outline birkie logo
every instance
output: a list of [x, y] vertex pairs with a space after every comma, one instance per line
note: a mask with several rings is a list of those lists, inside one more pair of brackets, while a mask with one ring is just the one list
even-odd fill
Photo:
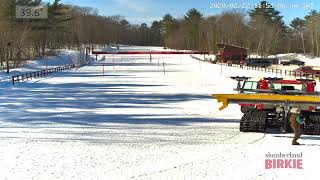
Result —
[[273, 153], [267, 152], [269, 153], [265, 154], [265, 169], [303, 169], [303, 153], [281, 153]]

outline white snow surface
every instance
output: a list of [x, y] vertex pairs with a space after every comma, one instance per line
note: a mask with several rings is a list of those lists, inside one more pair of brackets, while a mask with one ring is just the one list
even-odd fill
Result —
[[6, 70], [4, 70], [0, 71], [0, 81], [10, 81], [12, 75], [16, 75], [20, 74], [42, 70], [48, 68], [48, 69], [61, 66], [78, 63], [79, 59], [84, 56], [84, 53], [79, 53], [78, 51], [68, 50], [60, 50], [62, 51], [55, 56], [49, 56], [34, 60], [27, 61], [24, 66], [20, 68], [10, 69], [10, 75], [6, 74]]
[[[232, 93], [237, 83], [227, 77], [238, 75], [260, 77], [276, 75], [200, 62], [187, 55], [154, 55], [150, 63], [149, 55], [111, 55], [102, 61], [74, 70], [58, 73], [49, 78], [36, 80], [11, 86], [1, 86], [0, 107], [0, 179], [196, 179], [253, 179], [310, 179], [317, 176], [320, 149], [319, 136], [302, 135], [301, 146], [291, 146], [292, 134], [239, 133], [239, 121], [242, 115], [238, 105], [230, 105], [225, 111], [219, 111], [220, 104], [209, 96], [214, 93]], [[265, 155], [269, 153], [303, 153], [303, 169], [265, 169]], [[120, 48], [133, 49], [156, 49], [147, 47], [128, 47]]]

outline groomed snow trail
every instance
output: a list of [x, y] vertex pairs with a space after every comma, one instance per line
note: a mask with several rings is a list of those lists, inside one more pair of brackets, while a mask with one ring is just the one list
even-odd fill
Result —
[[[234, 75], [272, 76], [253, 71], [245, 72], [237, 68], [201, 63], [185, 55], [177, 56], [167, 55], [165, 56], [154, 56], [151, 63], [148, 56], [106, 56], [106, 61], [100, 62], [71, 71], [57, 74], [49, 78], [2, 88], [0, 99], [1, 108], [0, 121], [0, 179], [267, 179], [286, 179], [288, 175], [292, 177], [308, 177], [315, 168], [310, 165], [315, 159], [308, 160], [307, 156], [319, 150], [318, 137], [306, 136], [300, 141], [306, 145], [293, 149], [290, 145], [292, 134], [281, 135], [254, 133], [240, 133], [238, 129], [241, 114], [237, 105], [231, 105], [226, 111], [218, 112], [219, 105], [209, 95], [213, 93], [231, 93], [236, 83], [226, 77]], [[295, 171], [276, 171], [264, 169], [264, 155], [269, 152], [279, 153], [281, 150], [295, 152], [303, 151], [306, 155], [305, 170]], [[103, 77], [103, 66], [106, 72]]]

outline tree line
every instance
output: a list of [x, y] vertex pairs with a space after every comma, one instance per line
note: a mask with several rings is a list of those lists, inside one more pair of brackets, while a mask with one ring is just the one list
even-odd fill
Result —
[[[308, 15], [303, 18], [295, 18], [290, 24], [290, 26], [286, 26], [279, 11], [271, 7], [269, 3], [265, 1], [260, 2], [260, 5], [247, 12], [232, 11], [226, 11], [220, 14], [204, 17], [203, 14], [196, 9], [191, 9], [181, 18], [176, 18], [167, 13], [161, 20], [155, 21], [149, 26], [144, 22], [140, 25], [130, 24], [123, 16], [105, 16], [99, 15], [98, 11], [93, 8], [68, 5], [64, 4], [59, 0], [54, 0], [53, 3], [46, 3], [42, 0], [2, 0], [0, 7], [0, 58], [1, 66], [5, 66], [8, 61], [10, 66], [18, 66], [26, 60], [35, 58], [36, 57], [55, 54], [58, 49], [65, 48], [69, 48], [78, 49], [84, 46], [92, 46], [98, 44], [121, 44], [163, 46], [170, 48], [180, 49], [201, 50], [216, 52], [218, 51], [217, 43], [222, 43], [250, 48], [251, 53], [256, 53], [260, 55], [265, 56], [272, 54], [293, 52], [306, 53], [316, 56], [320, 56], [320, 12], [313, 10]], [[48, 18], [42, 19], [22, 19], [16, 18], [15, 9], [17, 5], [24, 6], [37, 6], [42, 5], [48, 7]]]
[[162, 23], [161, 38], [164, 38], [164, 45], [173, 48], [182, 49], [205, 50], [216, 52], [218, 51], [217, 43], [223, 43], [231, 45], [235, 45], [249, 48], [251, 52], [262, 56], [266, 56], [271, 54], [295, 52], [298, 53], [307, 53], [313, 56], [320, 56], [320, 11], [311, 10], [308, 15], [303, 18], [295, 18], [288, 27], [284, 22], [282, 17], [278, 11], [265, 1], [261, 1], [259, 6], [247, 12], [232, 11], [226, 11], [221, 14], [205, 17], [197, 9], [190, 9], [183, 18], [175, 18], [168, 14], [163, 17], [159, 22], [155, 21], [153, 24]]
[[[55, 0], [51, 3], [47, 3], [42, 0], [2, 0], [0, 4], [0, 67], [15, 67], [20, 65], [27, 60], [39, 57], [56, 54], [57, 50], [64, 48], [75, 49], [79, 49], [85, 46], [92, 46], [98, 44], [107, 44], [111, 43], [116, 44], [122, 43], [123, 44], [150, 45], [164, 45], [158, 42], [163, 41], [163, 39], [157, 39], [156, 32], [149, 28], [147, 24], [135, 25], [130, 24], [126, 19], [121, 16], [103, 16], [99, 15], [96, 9], [89, 7], [83, 7], [63, 4], [60, 0]], [[16, 18], [16, 6], [46, 6], [48, 10], [48, 18], [40, 19], [26, 19]]]

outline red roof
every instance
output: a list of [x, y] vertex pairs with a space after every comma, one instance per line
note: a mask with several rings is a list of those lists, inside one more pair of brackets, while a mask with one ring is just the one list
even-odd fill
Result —
[[227, 47], [232, 48], [236, 48], [246, 50], [250, 49], [248, 48], [243, 47], [232, 45], [222, 44], [218, 44], [216, 45], [220, 48], [226, 48]]

